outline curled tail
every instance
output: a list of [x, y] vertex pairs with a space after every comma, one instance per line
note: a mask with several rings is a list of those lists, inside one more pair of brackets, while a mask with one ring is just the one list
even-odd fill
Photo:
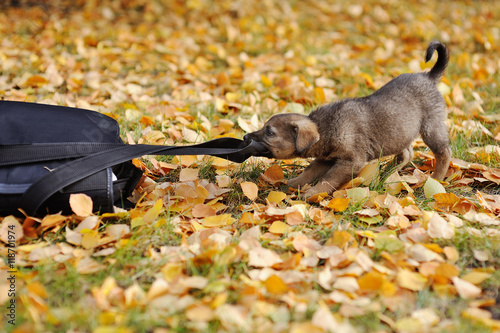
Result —
[[431, 70], [428, 74], [431, 79], [436, 81], [441, 78], [447, 66], [449, 60], [449, 56], [448, 51], [446, 47], [442, 42], [438, 41], [432, 41], [427, 48], [425, 60], [427, 63], [432, 57], [433, 53], [437, 50], [438, 58], [435, 64]]

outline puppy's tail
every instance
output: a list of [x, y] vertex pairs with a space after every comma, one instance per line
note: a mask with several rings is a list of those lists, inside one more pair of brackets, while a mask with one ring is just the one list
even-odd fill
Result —
[[437, 50], [438, 58], [435, 64], [431, 70], [428, 75], [432, 80], [437, 81], [441, 78], [447, 66], [449, 60], [449, 56], [448, 51], [446, 47], [442, 42], [438, 41], [432, 41], [427, 48], [425, 59], [427, 63], [432, 57], [433, 53]]

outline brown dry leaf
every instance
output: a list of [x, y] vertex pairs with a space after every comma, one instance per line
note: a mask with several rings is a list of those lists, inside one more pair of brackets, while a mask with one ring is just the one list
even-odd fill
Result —
[[206, 204], [197, 204], [193, 207], [192, 211], [193, 217], [199, 218], [203, 218], [216, 215], [216, 211], [210, 206]]
[[255, 183], [249, 182], [241, 182], [240, 185], [245, 196], [251, 200], [254, 201], [258, 196], [258, 187]]
[[82, 193], [77, 193], [79, 194], [71, 194], [69, 200], [70, 206], [72, 210], [75, 214], [79, 216], [86, 217], [92, 215], [93, 207], [93, 203], [91, 198], [87, 195]]
[[262, 179], [267, 182], [271, 184], [275, 184], [279, 182], [283, 182], [284, 180], [284, 174], [282, 169], [279, 165], [275, 164], [274, 164], [268, 168], [261, 176]]

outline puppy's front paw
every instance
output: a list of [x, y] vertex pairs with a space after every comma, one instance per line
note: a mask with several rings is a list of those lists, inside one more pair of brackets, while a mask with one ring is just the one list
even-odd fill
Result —
[[302, 181], [301, 182], [300, 176], [291, 179], [287, 181], [288, 186], [292, 188], [297, 189], [300, 187], [304, 186], [306, 183]]
[[316, 185], [309, 189], [304, 193], [305, 198], [309, 198], [313, 196], [321, 193], [325, 193], [330, 194], [332, 193], [334, 189], [327, 183], [324, 182]]

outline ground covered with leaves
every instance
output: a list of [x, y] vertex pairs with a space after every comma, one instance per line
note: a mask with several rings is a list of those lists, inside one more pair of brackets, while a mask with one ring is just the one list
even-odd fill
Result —
[[[447, 104], [449, 133], [454, 156], [444, 183], [429, 178], [435, 160], [427, 147], [417, 138], [413, 163], [396, 173], [385, 160], [373, 162], [341, 190], [306, 200], [286, 185], [286, 179], [299, 173], [308, 161], [252, 158], [242, 165], [204, 156], [173, 157], [146, 156], [133, 162], [146, 173], [133, 195], [136, 208], [111, 214], [91, 214], [86, 196], [72, 196], [73, 216], [56, 215], [19, 219], [12, 216], [0, 218], [0, 281], [1, 327], [8, 332], [361, 332], [500, 332], [500, 147], [500, 59], [500, 1], [366, 1], [358, 5], [350, 1], [218, 1], [202, 0], [176, 1], [108, 0], [67, 3], [63, 1], [34, 6], [30, 1], [13, 1], [0, 11], [0, 95], [2, 99], [81, 107], [105, 113], [120, 122], [124, 142], [177, 145], [201, 142], [222, 136], [240, 137], [260, 127], [270, 115], [281, 112], [307, 113], [318, 105], [342, 98], [368, 95], [398, 74], [428, 70], [436, 59], [424, 64], [424, 50], [433, 38], [446, 42], [451, 54], [449, 67], [439, 86]], [[8, 232], [11, 227], [16, 231], [15, 326], [9, 323]]]

